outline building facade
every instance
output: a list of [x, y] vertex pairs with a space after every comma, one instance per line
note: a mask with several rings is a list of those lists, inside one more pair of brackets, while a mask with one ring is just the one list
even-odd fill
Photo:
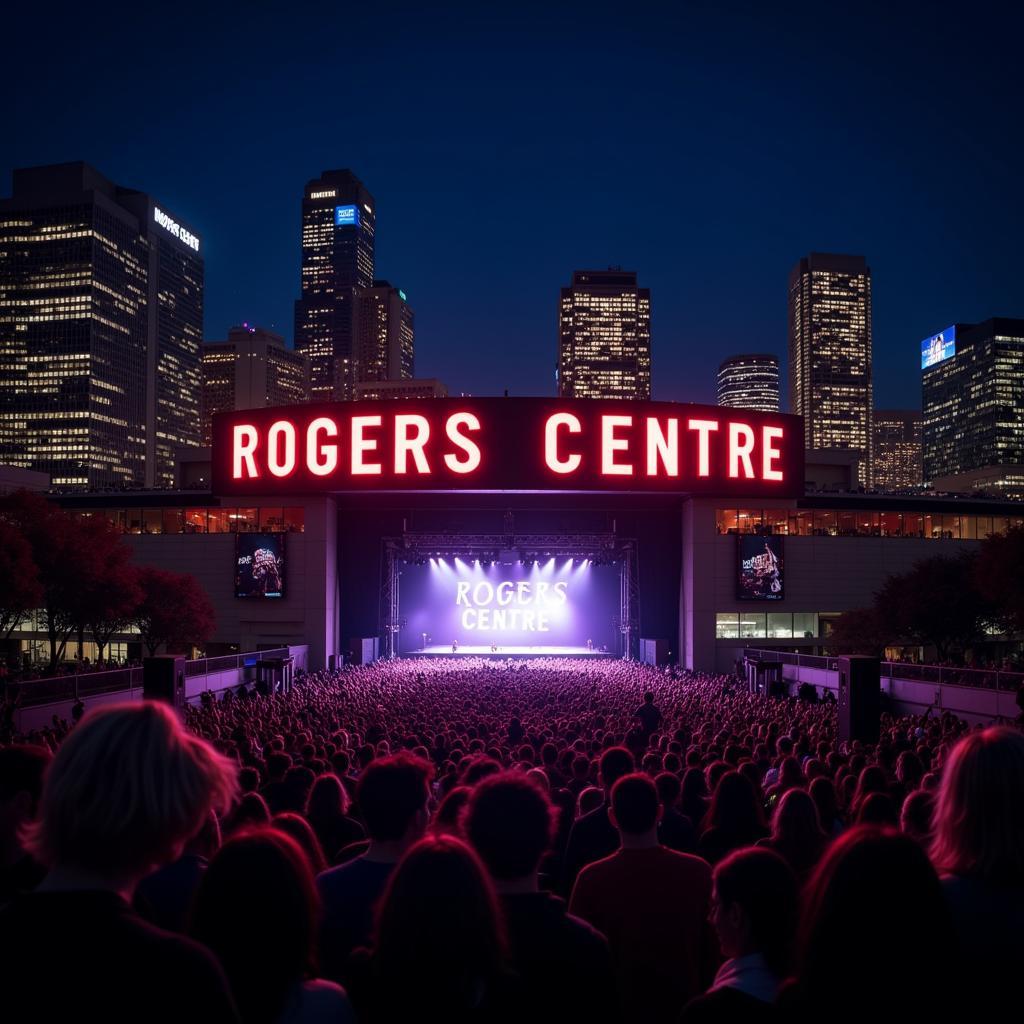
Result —
[[849, 449], [857, 452], [860, 460], [860, 484], [869, 483], [871, 470], [872, 359], [871, 274], [863, 256], [814, 253], [799, 260], [790, 273], [788, 301], [790, 410], [804, 417], [806, 449]]
[[358, 399], [398, 399], [421, 398], [442, 398], [448, 396], [448, 388], [437, 378], [426, 378], [418, 379], [412, 378], [402, 380], [370, 381], [357, 383], [354, 396]]
[[720, 364], [717, 379], [717, 404], [721, 406], [752, 409], [769, 412], [780, 412], [780, 382], [778, 357], [766, 354], [748, 354], [729, 357]]
[[0, 200], [0, 462], [48, 473], [58, 489], [138, 486], [173, 487], [177, 452], [199, 444], [200, 348], [203, 317], [203, 262], [199, 236], [148, 195], [116, 185], [87, 164], [79, 162], [14, 171], [13, 197]]
[[356, 300], [359, 289], [373, 287], [375, 258], [375, 200], [359, 179], [349, 170], [328, 171], [306, 184], [302, 204], [301, 294], [295, 305], [295, 350], [309, 357], [311, 397], [317, 401], [352, 398], [357, 377], [355, 336]]
[[605, 271], [576, 271], [570, 286], [561, 290], [559, 322], [558, 392], [561, 397], [648, 400], [651, 395], [651, 347], [650, 290], [638, 286], [636, 273], [612, 268]]
[[922, 341], [922, 383], [924, 480], [936, 488], [1001, 489], [1008, 480], [1019, 490], [1024, 462], [1024, 319], [993, 318], [978, 324], [956, 324]]
[[355, 300], [356, 378], [359, 383], [391, 380], [406, 380], [415, 377], [415, 330], [414, 313], [404, 292], [384, 280], [375, 280], [370, 288], [360, 289]]
[[222, 342], [204, 342], [202, 353], [202, 439], [204, 445], [210, 445], [212, 417], [216, 413], [244, 409], [292, 405], [307, 402], [309, 397], [309, 370], [307, 357], [286, 348], [283, 336], [248, 324], [229, 329], [227, 340]]
[[922, 484], [922, 413], [916, 410], [875, 410], [873, 414], [873, 438], [872, 485], [877, 491], [892, 491], [918, 487]]

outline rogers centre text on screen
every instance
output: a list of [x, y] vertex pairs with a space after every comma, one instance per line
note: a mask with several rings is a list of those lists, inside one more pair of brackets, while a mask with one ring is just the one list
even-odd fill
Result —
[[493, 399], [437, 399], [346, 402], [227, 413], [214, 417], [213, 488], [220, 495], [387, 490], [656, 491], [790, 497], [803, 493], [803, 429], [799, 417], [689, 404], [608, 401], [497, 398]]

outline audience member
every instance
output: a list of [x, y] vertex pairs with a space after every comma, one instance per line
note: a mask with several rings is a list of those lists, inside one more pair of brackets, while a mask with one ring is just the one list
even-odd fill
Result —
[[36, 816], [42, 790], [44, 774], [51, 760], [51, 752], [42, 746], [22, 744], [0, 748], [0, 908], [16, 896], [33, 890], [45, 876], [45, 867], [26, 849], [21, 832]]

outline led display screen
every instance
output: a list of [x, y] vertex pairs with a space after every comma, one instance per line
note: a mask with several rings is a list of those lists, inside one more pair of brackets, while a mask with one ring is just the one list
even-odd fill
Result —
[[943, 331], [922, 341], [921, 346], [921, 369], [926, 369], [955, 355], [955, 327], [949, 327]]
[[237, 533], [236, 537], [235, 554], [235, 598], [282, 598], [285, 594], [285, 533]]
[[433, 558], [424, 564], [403, 564], [400, 569], [399, 592], [402, 626], [399, 649], [404, 653], [456, 644], [463, 648], [476, 648], [545, 647], [618, 651], [617, 618], [620, 612], [620, 568], [615, 565], [594, 565], [590, 560], [563, 557], [533, 562], [483, 562], [458, 558]]
[[742, 600], [782, 600], [784, 596], [784, 575], [783, 538], [779, 536], [768, 536], [741, 534], [738, 538], [738, 564], [737, 597]]
[[340, 205], [335, 207], [334, 218], [334, 223], [336, 227], [349, 226], [359, 226], [359, 211], [357, 206], [353, 205]]

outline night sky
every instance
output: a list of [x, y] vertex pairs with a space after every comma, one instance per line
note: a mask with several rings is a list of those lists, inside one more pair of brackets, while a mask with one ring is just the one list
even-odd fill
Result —
[[873, 272], [875, 391], [877, 406], [919, 406], [919, 341], [952, 322], [1024, 314], [1024, 145], [1020, 54], [1024, 17], [984, 4], [943, 5], [797, 4], [315, 4], [279, 3], [32, 5], [40, 14], [4, 15], [7, 94], [0, 137], [0, 188], [9, 195], [11, 168], [84, 158], [116, 182], [149, 192], [199, 231], [206, 258], [206, 338], [222, 338], [230, 325], [248, 320], [293, 336], [293, 300], [298, 296], [300, 204], [304, 184], [324, 169], [350, 167], [377, 200], [377, 274], [405, 290], [416, 313], [418, 376], [439, 376], [455, 394], [553, 394], [558, 293], [576, 269], [621, 265], [652, 290], [654, 394], [659, 399], [713, 401], [715, 369], [723, 356], [746, 351], [786, 352], [786, 279], [794, 261], [811, 250], [865, 253]]

